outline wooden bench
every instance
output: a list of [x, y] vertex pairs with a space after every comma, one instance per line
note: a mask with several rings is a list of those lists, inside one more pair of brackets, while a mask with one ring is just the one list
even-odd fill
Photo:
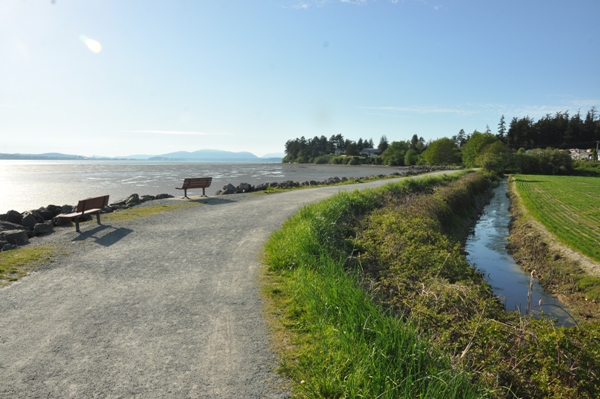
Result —
[[212, 177], [204, 177], [200, 178], [185, 178], [181, 187], [175, 189], [184, 190], [184, 198], [188, 198], [187, 194], [187, 190], [190, 189], [202, 188], [203, 192], [202, 196], [206, 198], [205, 192], [205, 188], [209, 187], [212, 181]]
[[104, 196], [96, 197], [82, 200], [78, 201], [77, 210], [78, 211], [66, 214], [60, 214], [56, 216], [59, 218], [65, 218], [74, 219], [76, 226], [76, 231], [80, 233], [79, 224], [79, 217], [87, 215], [96, 214], [97, 219], [97, 223], [100, 224], [100, 213], [102, 209], [108, 205], [109, 195]]

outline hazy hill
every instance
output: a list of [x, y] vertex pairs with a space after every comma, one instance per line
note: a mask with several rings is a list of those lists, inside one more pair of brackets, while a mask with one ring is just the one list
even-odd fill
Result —
[[194, 152], [182, 151], [175, 152], [159, 155], [147, 155], [139, 154], [121, 157], [113, 157], [93, 156], [91, 157], [76, 155], [57, 153], [31, 154], [6, 154], [0, 153], [0, 159], [19, 160], [117, 160], [140, 160], [163, 161], [195, 161], [218, 162], [280, 162], [283, 156], [276, 154], [269, 154], [262, 157], [258, 157], [250, 152], [233, 152], [218, 150], [199, 150]]
[[254, 161], [261, 159], [250, 152], [232, 152], [226, 151], [205, 149], [207, 150], [200, 150], [192, 152], [182, 151], [175, 152], [159, 155], [155, 157], [149, 158], [150, 159], [156, 158], [174, 160], [190, 160], [213, 161], [219, 160]]

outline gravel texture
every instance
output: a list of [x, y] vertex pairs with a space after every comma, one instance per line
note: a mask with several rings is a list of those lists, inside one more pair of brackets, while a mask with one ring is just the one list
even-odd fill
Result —
[[75, 233], [74, 228], [63, 228], [39, 242], [61, 242], [71, 253], [30, 276], [0, 290], [0, 398], [286, 398], [290, 396], [285, 383], [275, 372], [276, 358], [270, 349], [267, 327], [263, 318], [257, 276], [261, 264], [258, 256], [270, 234], [303, 205], [323, 199], [342, 190], [379, 186], [390, 182], [386, 180], [350, 186], [337, 186], [265, 195], [236, 195], [198, 200], [204, 204], [135, 220], [98, 226], [95, 222], [82, 225], [82, 234]]

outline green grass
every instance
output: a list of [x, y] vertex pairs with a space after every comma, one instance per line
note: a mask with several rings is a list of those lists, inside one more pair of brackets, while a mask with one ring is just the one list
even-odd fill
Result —
[[[421, 181], [412, 179], [373, 190], [339, 194], [321, 203], [306, 207], [285, 223], [267, 244], [265, 257], [268, 267], [263, 280], [276, 349], [282, 358], [281, 372], [292, 380], [295, 397], [322, 398], [405, 398], [422, 397], [435, 398], [482, 397], [505, 398], [597, 398], [600, 391], [600, 380], [596, 374], [600, 367], [599, 325], [582, 322], [574, 328], [559, 327], [549, 318], [536, 319], [513, 312], [507, 313], [478, 273], [466, 261], [460, 245], [460, 230], [467, 230], [468, 224], [490, 183], [479, 173]], [[580, 284], [595, 287], [596, 280], [582, 280]]]
[[594, 177], [519, 175], [514, 175], [516, 187], [525, 207], [532, 216], [540, 222], [564, 244], [596, 261], [600, 261], [600, 201], [600, 178]]
[[346, 228], [362, 215], [380, 206], [385, 198], [402, 192], [430, 190], [437, 182], [454, 180], [456, 176], [437, 179], [407, 180], [403, 183], [389, 185], [377, 190], [366, 190], [340, 194], [321, 203], [303, 208], [298, 214], [286, 222], [280, 231], [274, 234], [266, 247], [265, 259], [269, 266], [265, 293], [272, 305], [270, 313], [276, 315], [275, 328], [283, 358], [282, 372], [294, 381], [294, 391], [299, 397], [324, 398], [472, 398], [485, 396], [482, 388], [471, 383], [471, 375], [452, 367], [450, 357], [441, 353], [418, 335], [414, 327], [384, 312], [362, 289], [360, 275], [346, 270], [344, 247], [349, 232]]
[[36, 247], [23, 247], [8, 251], [0, 252], [0, 286], [6, 285], [27, 275], [32, 271], [36, 270], [41, 264], [51, 263], [54, 259], [58, 251], [55, 247], [49, 246], [38, 246]]

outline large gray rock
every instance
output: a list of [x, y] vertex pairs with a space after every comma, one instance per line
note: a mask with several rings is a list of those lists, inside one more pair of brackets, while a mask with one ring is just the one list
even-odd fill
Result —
[[168, 194], [159, 194], [155, 196], [155, 199], [161, 199], [172, 198], [175, 196]]
[[[55, 205], [49, 204], [45, 209], [51, 213], [52, 215], [51, 217], [46, 220], [50, 220], [55, 216], [56, 216], [61, 213], [62, 207]], [[45, 215], [44, 216], [45, 218]]]
[[140, 201], [142, 202], [151, 201], [155, 199], [155, 196], [149, 195], [144, 195], [140, 197]]
[[77, 207], [76, 206], [68, 205], [63, 205], [61, 208], [60, 214], [68, 214], [76, 211], [77, 209]]
[[228, 184], [223, 187], [223, 190], [221, 190], [221, 194], [233, 194], [237, 192], [237, 188], [231, 184]]
[[19, 224], [9, 222], [5, 221], [0, 221], [0, 231], [15, 230], [23, 230], [23, 226]]
[[20, 224], [20, 223], [22, 219], [22, 215], [18, 212], [14, 210], [9, 210], [6, 214], [6, 218], [5, 220], [12, 223]]
[[0, 232], [0, 241], [6, 241], [11, 244], [20, 245], [24, 245], [29, 242], [29, 238], [28, 233], [24, 230], [12, 230], [8, 231], [4, 231]]
[[140, 198], [138, 194], [135, 193], [131, 195], [125, 200], [125, 205], [127, 205], [129, 207], [137, 205], [141, 203], [141, 202]]
[[51, 220], [43, 223], [38, 223], [34, 225], [33, 231], [36, 236], [53, 232], [53, 227], [52, 222]]
[[256, 185], [254, 189], [256, 191], [262, 191], [267, 190], [268, 186], [269, 188], [269, 183], [262, 183], [257, 185]]
[[237, 188], [237, 192], [242, 193], [254, 191], [251, 189], [253, 189], [252, 185], [242, 182]]
[[40, 221], [30, 212], [25, 212], [20, 224], [23, 226], [27, 227], [29, 229], [33, 229], [33, 227]]
[[46, 220], [50, 220], [55, 216], [52, 211], [50, 211], [47, 207], [43, 207], [36, 210], [36, 213], [43, 218], [43, 221], [40, 222], [40, 223], [44, 221]]

